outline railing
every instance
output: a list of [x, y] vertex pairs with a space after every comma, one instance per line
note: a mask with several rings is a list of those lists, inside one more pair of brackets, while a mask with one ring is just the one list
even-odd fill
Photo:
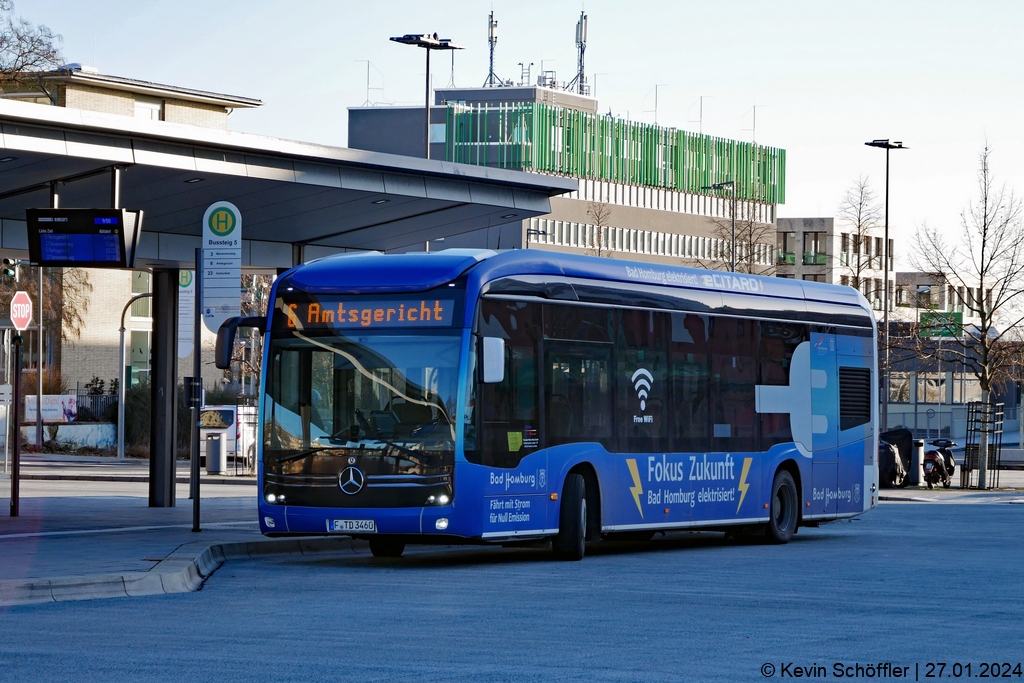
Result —
[[803, 254], [803, 265], [825, 265], [827, 260], [827, 253], [805, 252]]
[[77, 394], [77, 411], [76, 422], [99, 422], [116, 420], [114, 413], [118, 398], [117, 394]]
[[781, 251], [777, 253], [777, 265], [794, 265], [795, 263], [796, 254], [792, 252], [783, 252]]
[[930, 439], [937, 438], [962, 438], [965, 431], [967, 415], [967, 407], [962, 404], [904, 404], [890, 404], [888, 410], [888, 427], [882, 426], [882, 432], [902, 427], [911, 430], [916, 438]]

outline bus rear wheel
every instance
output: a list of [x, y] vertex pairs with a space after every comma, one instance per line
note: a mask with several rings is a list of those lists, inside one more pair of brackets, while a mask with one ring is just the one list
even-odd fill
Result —
[[395, 558], [399, 557], [403, 554], [405, 547], [405, 542], [396, 539], [385, 537], [371, 537], [369, 540], [370, 551], [374, 557]]
[[586, 524], [587, 516], [585, 483], [582, 474], [569, 474], [566, 478], [561, 498], [559, 522], [559, 531], [553, 542], [553, 552], [558, 559], [570, 561], [579, 561], [584, 557], [585, 551]]
[[798, 505], [796, 484], [792, 476], [787, 470], [780, 470], [775, 476], [772, 487], [770, 511], [770, 518], [767, 528], [766, 540], [770, 543], [779, 544], [789, 543], [795, 533], [798, 521]]

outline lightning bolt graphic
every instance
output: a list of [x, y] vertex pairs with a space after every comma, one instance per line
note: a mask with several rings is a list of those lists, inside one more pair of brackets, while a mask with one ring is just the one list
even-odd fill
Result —
[[739, 483], [737, 487], [741, 493], [738, 506], [737, 507], [737, 512], [738, 514], [749, 488], [749, 485], [746, 481], [752, 461], [752, 458], [745, 458], [744, 460]]
[[643, 488], [641, 484], [640, 478], [635, 459], [627, 459], [626, 462], [628, 466], [634, 485], [629, 489], [633, 496], [642, 519], [643, 517], [642, 507], [640, 501], [640, 496], [643, 492]]

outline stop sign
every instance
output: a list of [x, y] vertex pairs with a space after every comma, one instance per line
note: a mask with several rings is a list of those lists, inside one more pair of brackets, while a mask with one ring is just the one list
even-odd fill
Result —
[[28, 328], [32, 320], [33, 308], [32, 302], [28, 294], [24, 291], [18, 291], [14, 295], [11, 301], [10, 308], [10, 315], [11, 321], [18, 331], [23, 331]]

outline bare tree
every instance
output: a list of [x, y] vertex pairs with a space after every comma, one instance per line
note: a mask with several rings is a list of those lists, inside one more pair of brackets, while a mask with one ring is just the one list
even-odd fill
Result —
[[[89, 295], [93, 289], [86, 270], [75, 268], [46, 268], [43, 272], [43, 314], [44, 326], [60, 319], [60, 337], [62, 341], [72, 342], [80, 337], [85, 315], [89, 308]], [[0, 316], [8, 316], [10, 301], [15, 291], [22, 290], [26, 291], [34, 303], [38, 301], [38, 268], [34, 266], [21, 266], [19, 283], [7, 278], [0, 282]]]
[[[870, 254], [871, 241], [875, 236], [874, 231], [879, 225], [882, 214], [875, 195], [871, 189], [868, 180], [865, 176], [860, 176], [847, 191], [837, 210], [837, 217], [843, 220], [849, 230], [850, 250], [841, 249], [842, 259], [841, 268], [849, 275], [852, 287], [864, 293], [868, 300], [883, 299], [882, 292], [872, 284], [865, 289], [865, 282], [873, 283], [874, 279], [865, 275], [867, 271], [873, 270]], [[876, 258], [882, 258], [880, 253]], [[883, 268], [888, 264], [882, 263]]]
[[597, 256], [608, 256], [610, 251], [606, 234], [610, 217], [613, 209], [608, 203], [592, 201], [588, 203], [586, 213], [589, 218], [593, 227], [593, 232], [587, 244], [588, 248]]
[[[989, 405], [992, 387], [1013, 365], [1013, 344], [1008, 343], [1011, 334], [1024, 320], [1021, 303], [1024, 295], [1024, 227], [1021, 200], [1011, 191], [995, 185], [990, 167], [991, 148], [986, 144], [979, 157], [978, 194], [976, 200], [969, 202], [961, 217], [959, 234], [955, 242], [951, 242], [938, 230], [923, 225], [917, 232], [918, 247], [912, 261], [917, 269], [933, 273], [953, 292], [966, 292], [959, 302], [978, 323], [956, 331], [958, 343], [943, 347], [945, 357], [963, 362], [966, 371], [978, 378], [983, 405]], [[988, 434], [983, 429], [979, 439], [979, 486], [983, 488], [987, 485]]]
[[12, 0], [0, 0], [0, 78], [16, 87], [31, 84], [37, 85], [53, 99], [37, 75], [41, 72], [55, 68], [64, 62], [58, 46], [63, 38], [44, 25], [36, 25], [29, 21], [14, 14], [14, 5]]
[[[774, 253], [776, 238], [776, 225], [756, 220], [755, 203], [738, 200], [735, 204], [737, 214], [735, 224], [736, 246], [736, 272], [741, 273], [761, 275], [770, 275], [775, 272]], [[733, 222], [732, 218], [733, 202], [727, 202], [729, 215], [721, 219], [714, 219], [713, 236], [724, 245], [719, 258], [714, 260], [698, 259], [700, 267], [711, 269], [727, 269], [731, 262]], [[769, 254], [767, 259], [759, 259], [759, 254]]]
[[[243, 380], [248, 376], [255, 391], [261, 373], [263, 350], [263, 335], [250, 329], [247, 336], [240, 335], [236, 337], [236, 345], [232, 355], [232, 361], [238, 364], [238, 368]], [[276, 276], [258, 274], [244, 277], [242, 282], [244, 293], [241, 303], [241, 314], [248, 316], [266, 316], [270, 292]], [[224, 375], [233, 379], [234, 375], [233, 370], [227, 370]]]

